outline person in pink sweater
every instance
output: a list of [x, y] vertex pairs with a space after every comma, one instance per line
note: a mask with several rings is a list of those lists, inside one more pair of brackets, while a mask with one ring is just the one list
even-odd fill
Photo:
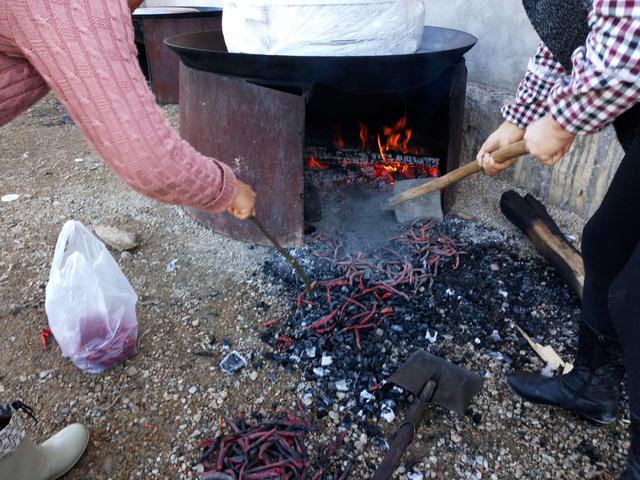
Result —
[[[180, 138], [170, 126], [149, 90], [138, 64], [130, 11], [138, 7], [142, 0], [0, 0], [0, 126], [7, 123], [41, 99], [49, 90], [53, 91], [92, 145], [112, 169], [135, 190], [164, 203], [188, 206], [211, 212], [229, 211], [239, 219], [247, 219], [254, 213], [255, 195], [251, 187], [237, 180], [228, 166], [214, 159], [205, 157]], [[39, 446], [31, 442], [26, 435], [25, 429], [16, 413], [22, 406], [21, 402], [14, 402], [15, 407], [0, 406], [0, 478], [16, 480], [52, 480], [61, 476], [76, 464], [87, 446], [89, 434], [85, 426], [78, 424], [70, 425]]]
[[164, 203], [193, 207], [210, 212], [229, 211], [238, 218], [245, 219], [254, 214], [255, 194], [251, 187], [237, 180], [228, 166], [214, 159], [201, 155], [171, 128], [148, 88], [138, 64], [130, 12], [141, 4], [141, 0], [0, 0], [0, 127], [40, 100], [49, 90], [53, 91], [92, 145], [110, 167], [135, 190]]

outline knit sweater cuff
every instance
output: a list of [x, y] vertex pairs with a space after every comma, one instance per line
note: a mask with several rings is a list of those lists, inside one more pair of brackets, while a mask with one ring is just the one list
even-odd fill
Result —
[[218, 162], [218, 165], [221, 170], [221, 178], [222, 187], [218, 195], [210, 202], [202, 207], [202, 210], [213, 212], [220, 212], [226, 210], [232, 202], [236, 189], [237, 180], [231, 168], [225, 164]]

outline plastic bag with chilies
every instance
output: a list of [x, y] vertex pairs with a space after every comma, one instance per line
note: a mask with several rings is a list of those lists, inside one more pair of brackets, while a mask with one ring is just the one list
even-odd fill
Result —
[[57, 242], [46, 292], [45, 306], [51, 330], [64, 355], [83, 371], [97, 373], [109, 368], [137, 353], [137, 338], [138, 328], [135, 309], [137, 295], [104, 244], [99, 240], [80, 222], [68, 221], [64, 225]]

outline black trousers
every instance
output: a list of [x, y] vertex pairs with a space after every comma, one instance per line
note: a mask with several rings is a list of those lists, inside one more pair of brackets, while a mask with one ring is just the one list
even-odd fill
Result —
[[602, 336], [620, 341], [624, 353], [627, 375], [627, 380], [632, 412], [640, 418], [640, 134], [627, 147], [625, 156], [600, 207], [586, 225], [583, 232], [582, 249], [586, 272], [583, 299], [583, 321]]

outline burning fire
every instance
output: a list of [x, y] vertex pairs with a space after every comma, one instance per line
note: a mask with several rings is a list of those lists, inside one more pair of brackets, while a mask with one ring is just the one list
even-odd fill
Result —
[[367, 126], [361, 123], [359, 123], [359, 135], [361, 142], [361, 149], [364, 150], [368, 150], [369, 148], [369, 134]]
[[[417, 174], [435, 177], [439, 175], [438, 169], [435, 167], [412, 163], [401, 162], [396, 159], [398, 154], [424, 157], [424, 153], [418, 148], [408, 146], [412, 138], [413, 129], [407, 127], [407, 117], [405, 116], [398, 120], [390, 127], [385, 126], [380, 133], [373, 135], [365, 124], [359, 123], [359, 130], [360, 148], [363, 152], [372, 151], [371, 143], [376, 142], [375, 148], [380, 156], [381, 162], [373, 163], [365, 163], [354, 161], [344, 160], [337, 162], [344, 167], [353, 166], [372, 170], [374, 177], [384, 178], [392, 185], [395, 181], [395, 176], [399, 175], [405, 178], [415, 178]], [[333, 138], [334, 146], [341, 151], [348, 150], [347, 144], [340, 133], [340, 126], [336, 126]], [[307, 166], [316, 169], [326, 169], [330, 166], [314, 156], [309, 156], [307, 160]]]
[[413, 151], [407, 146], [412, 136], [412, 129], [407, 128], [407, 118], [402, 116], [393, 127], [384, 127], [383, 133], [386, 138], [386, 142], [383, 146], [380, 133], [377, 136], [378, 145], [381, 156], [386, 162], [385, 152], [390, 151], [399, 151], [404, 154], [417, 153], [415, 150]]

